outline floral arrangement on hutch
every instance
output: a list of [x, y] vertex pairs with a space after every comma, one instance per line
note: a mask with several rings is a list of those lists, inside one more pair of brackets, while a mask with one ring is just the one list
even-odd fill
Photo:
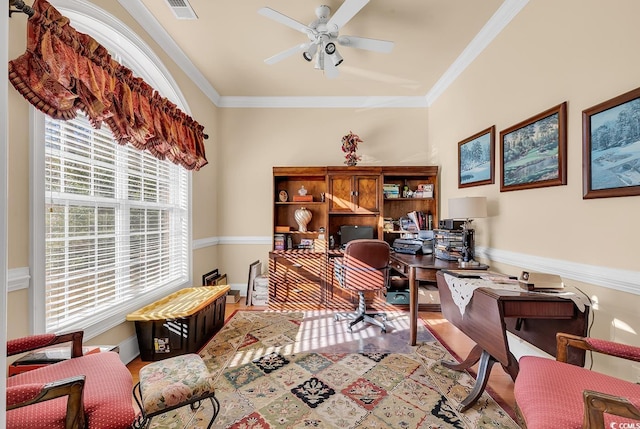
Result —
[[363, 141], [358, 135], [350, 131], [349, 133], [342, 137], [342, 151], [346, 153], [344, 163], [348, 166], [356, 166], [357, 162], [361, 160], [361, 156], [358, 156], [356, 153], [358, 147], [358, 143], [362, 143]]

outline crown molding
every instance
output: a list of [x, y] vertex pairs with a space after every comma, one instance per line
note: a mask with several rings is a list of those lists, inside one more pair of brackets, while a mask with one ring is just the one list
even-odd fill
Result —
[[426, 98], [422, 96], [402, 97], [384, 96], [354, 97], [322, 96], [308, 97], [304, 96], [288, 97], [254, 97], [222, 96], [220, 107], [227, 108], [423, 108], [427, 107], [427, 102]]
[[425, 96], [405, 97], [329, 97], [323, 96], [279, 97], [221, 96], [189, 59], [140, 0], [117, 0], [131, 15], [156, 41], [172, 59], [217, 107], [228, 108], [420, 108], [429, 107], [454, 81], [524, 7], [530, 0], [505, 0], [478, 34]]
[[529, 0], [505, 0], [503, 3], [480, 31], [430, 90], [426, 95], [427, 105], [431, 106], [438, 98], [494, 39], [527, 4]]
[[216, 106], [220, 106], [220, 95], [182, 50], [140, 0], [117, 0], [120, 4], [143, 28], [196, 85]]

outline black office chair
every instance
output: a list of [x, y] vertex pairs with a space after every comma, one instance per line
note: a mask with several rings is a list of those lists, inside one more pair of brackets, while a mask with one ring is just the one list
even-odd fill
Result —
[[[339, 313], [334, 316], [336, 322], [342, 318], [352, 319], [348, 329], [350, 333], [354, 325], [362, 321], [381, 327], [382, 333], [386, 332], [385, 322], [387, 318], [386, 313], [367, 313], [364, 292], [369, 291], [379, 291], [387, 288], [389, 276], [390, 245], [384, 241], [373, 239], [359, 239], [348, 242], [345, 248], [343, 257], [335, 262], [336, 270], [336, 276], [340, 285], [344, 288], [355, 290], [359, 294], [358, 310], [354, 313]], [[383, 321], [375, 318], [380, 317]]]

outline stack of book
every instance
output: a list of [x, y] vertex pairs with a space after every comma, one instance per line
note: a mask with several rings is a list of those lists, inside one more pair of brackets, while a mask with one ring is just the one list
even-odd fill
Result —
[[285, 234], [275, 234], [274, 237], [274, 249], [277, 250], [286, 250], [287, 246], [286, 245], [286, 238]]
[[398, 184], [383, 184], [383, 192], [384, 198], [399, 198], [400, 195], [399, 186]]

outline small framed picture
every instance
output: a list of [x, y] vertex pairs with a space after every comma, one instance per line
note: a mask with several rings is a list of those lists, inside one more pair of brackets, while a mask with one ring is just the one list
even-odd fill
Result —
[[313, 239], [310, 239], [304, 238], [300, 240], [300, 243], [299, 248], [305, 249], [309, 249], [313, 248]]
[[288, 194], [286, 190], [280, 190], [278, 196], [279, 201], [282, 202], [287, 202], [289, 197], [288, 198]]
[[202, 277], [202, 285], [205, 286], [211, 286], [216, 284], [216, 280], [222, 276], [220, 274], [218, 270], [219, 269], [215, 269], [205, 274]]
[[459, 182], [457, 187], [462, 188], [490, 184], [494, 184], [494, 158], [495, 125], [477, 133], [458, 143]]
[[592, 107], [583, 111], [583, 199], [615, 197], [640, 195], [640, 114], [640, 88], [633, 90]]

